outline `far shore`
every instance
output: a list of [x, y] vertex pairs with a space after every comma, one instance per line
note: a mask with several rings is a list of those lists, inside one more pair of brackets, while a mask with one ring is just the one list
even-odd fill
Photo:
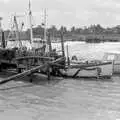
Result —
[[[88, 38], [90, 41], [93, 40], [97, 39], [99, 43], [100, 42], [120, 42], [120, 34], [71, 34], [73, 35], [69, 34], [71, 35], [64, 35], [64, 41], [73, 41], [74, 42], [75, 41], [80, 42], [78, 41], [82, 42], [86, 42]], [[51, 42], [53, 43], [57, 43], [61, 42], [61, 38], [59, 37], [52, 37], [51, 35]], [[26, 37], [22, 36], [19, 38], [24, 41], [29, 41], [29, 38], [24, 38]], [[92, 41], [93, 43], [95, 42], [93, 41]]]

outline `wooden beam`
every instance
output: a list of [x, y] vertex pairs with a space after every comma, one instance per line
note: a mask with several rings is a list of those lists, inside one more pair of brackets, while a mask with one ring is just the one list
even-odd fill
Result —
[[40, 59], [53, 60], [53, 58], [51, 57], [37, 56], [23, 56], [25, 57], [20, 57], [16, 58], [16, 60], [20, 60], [29, 59], [36, 58]]

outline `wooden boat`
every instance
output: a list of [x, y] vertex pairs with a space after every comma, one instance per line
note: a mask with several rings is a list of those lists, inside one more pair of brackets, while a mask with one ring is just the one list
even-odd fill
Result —
[[[13, 66], [15, 66], [16, 69], [22, 69], [17, 71], [22, 72], [23, 69], [26, 70], [28, 70], [32, 68], [40, 65], [43, 64], [50, 62], [53, 60], [51, 56], [49, 56], [49, 51], [47, 52], [45, 52], [47, 44], [46, 34], [45, 33], [45, 38], [43, 43], [42, 39], [37, 39], [33, 38], [33, 30], [31, 21], [32, 15], [31, 9], [29, 5], [30, 28], [30, 37], [31, 37], [29, 41], [31, 48], [32, 49], [29, 49], [23, 44], [21, 39], [20, 38], [20, 32], [22, 31], [23, 23], [20, 31], [17, 20], [17, 16], [15, 15], [13, 18], [13, 27], [12, 27], [7, 39], [5, 41], [4, 32], [3, 30], [2, 35], [2, 49], [0, 49], [0, 69], [7, 69], [11, 67], [14, 68]], [[10, 43], [10, 46], [7, 44]], [[3, 44], [4, 42], [4, 46]], [[45, 31], [46, 33], [46, 30]]]
[[88, 78], [93, 77], [97, 78], [102, 77], [111, 77], [113, 72], [112, 62], [106, 62], [102, 61], [104, 62], [94, 63], [88, 63], [84, 64], [86, 63], [74, 65], [73, 64], [69, 66], [68, 67], [65, 71], [62, 71], [64, 75], [72, 77], [81, 77]]

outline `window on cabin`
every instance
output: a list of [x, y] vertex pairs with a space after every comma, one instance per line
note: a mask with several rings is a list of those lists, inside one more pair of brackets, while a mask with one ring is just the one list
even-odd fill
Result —
[[114, 60], [115, 58], [115, 56], [113, 55], [108, 55], [107, 60]]

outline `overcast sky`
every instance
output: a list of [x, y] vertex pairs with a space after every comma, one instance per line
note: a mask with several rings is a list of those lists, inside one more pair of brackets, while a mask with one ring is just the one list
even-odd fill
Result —
[[[69, 27], [69, 28], [74, 25], [75, 26], [80, 27], [87, 26], [93, 24], [100, 24], [105, 27], [110, 26], [114, 26], [118, 24], [120, 24], [120, 0], [31, 0], [33, 16], [33, 23], [34, 25], [41, 24], [41, 23], [43, 20], [43, 9], [47, 8], [47, 20], [48, 26], [53, 25], [59, 26], [62, 25]], [[15, 11], [17, 15], [24, 15], [27, 17], [23, 17], [19, 18], [19, 21], [23, 20], [25, 21], [25, 25], [28, 26], [28, 21], [28, 0], [0, 0], [0, 16], [4, 17], [3, 18], [2, 24], [3, 22], [3, 28], [9, 28], [11, 23], [11, 15], [15, 14]]]

